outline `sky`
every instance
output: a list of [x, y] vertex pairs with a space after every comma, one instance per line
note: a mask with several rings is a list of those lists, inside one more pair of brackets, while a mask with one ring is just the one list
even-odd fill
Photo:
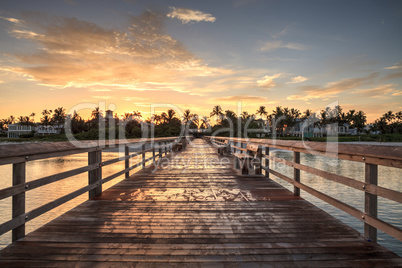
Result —
[[120, 115], [126, 112], [140, 111], [145, 119], [153, 112], [159, 113], [173, 107], [179, 114], [186, 109], [198, 114], [208, 116], [216, 104], [224, 110], [247, 111], [252, 114], [262, 105], [270, 112], [278, 106], [317, 111], [337, 103], [346, 111], [352, 109], [364, 111], [370, 123], [389, 110], [402, 111], [402, 1], [296, 0], [243, 0], [197, 1], [141, 0], [92, 1], [88, 0], [14, 1], [0, 0], [0, 118], [36, 113], [35, 121], [39, 121], [43, 109], [65, 108], [68, 113], [77, 112], [87, 119], [92, 108], [99, 106], [103, 110], [110, 109]]

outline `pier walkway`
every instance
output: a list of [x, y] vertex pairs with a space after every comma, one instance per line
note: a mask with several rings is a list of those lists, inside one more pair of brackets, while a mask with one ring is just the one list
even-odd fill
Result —
[[186, 267], [345, 267], [402, 267], [402, 260], [395, 254], [373, 242], [369, 242], [353, 229], [274, 182], [262, 176], [243, 176], [233, 169], [233, 158], [218, 155], [215, 148], [208, 145], [204, 140], [197, 139], [182, 152], [170, 154], [164, 158], [156, 172], [152, 164], [105, 191], [99, 196], [89, 200], [7, 247], [0, 255], [0, 267], [20, 266], [51, 267], [167, 267], [171, 266]]

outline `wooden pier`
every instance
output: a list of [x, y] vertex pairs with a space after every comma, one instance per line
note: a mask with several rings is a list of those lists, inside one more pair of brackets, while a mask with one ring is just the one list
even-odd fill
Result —
[[402, 267], [402, 258], [374, 242], [369, 242], [358, 232], [269, 179], [261, 175], [242, 175], [234, 169], [233, 158], [216, 154], [218, 150], [199, 138], [181, 152], [173, 152], [161, 159], [170, 160], [161, 162], [155, 173], [156, 167], [152, 164], [59, 217], [37, 230], [14, 242], [0, 253], [0, 267], [49, 267], [167, 267], [171, 266], [188, 267]]

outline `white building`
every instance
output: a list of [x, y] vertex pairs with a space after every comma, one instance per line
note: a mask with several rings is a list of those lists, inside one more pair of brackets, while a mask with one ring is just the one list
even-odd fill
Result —
[[8, 125], [7, 137], [10, 138], [18, 138], [22, 135], [30, 134], [31, 133], [36, 130], [36, 126], [34, 125], [24, 125], [20, 123], [14, 123], [16, 124], [12, 124]]
[[16, 124], [12, 124], [8, 125], [7, 137], [10, 138], [18, 138], [22, 135], [30, 134], [34, 132], [36, 136], [37, 135], [46, 136], [44, 135], [60, 134], [60, 133], [64, 127], [64, 125], [45, 125], [35, 124], [27, 125], [19, 123], [14, 123]]
[[302, 137], [322, 137], [326, 135], [328, 136], [341, 135], [346, 135], [350, 134], [349, 131], [349, 125], [347, 124], [337, 125], [339, 124], [330, 124], [320, 127], [321, 126], [316, 126], [312, 123], [305, 122], [300, 120], [294, 127], [290, 128], [286, 131], [289, 135], [293, 136]]
[[61, 130], [63, 129], [64, 125], [38, 125], [36, 129], [36, 135], [40, 135], [42, 136], [56, 134], [60, 134]]

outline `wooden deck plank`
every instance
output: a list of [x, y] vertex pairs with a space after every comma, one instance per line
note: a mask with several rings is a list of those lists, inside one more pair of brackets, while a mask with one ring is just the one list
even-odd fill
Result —
[[204, 266], [213, 267], [236, 266], [251, 267], [349, 267], [353, 266], [374, 267], [402, 267], [401, 258], [378, 244], [366, 241], [358, 232], [272, 181], [261, 176], [242, 176], [233, 168], [233, 158], [223, 164], [217, 164], [224, 156], [220, 156], [202, 140], [196, 140], [181, 153], [169, 155], [165, 158], [173, 162], [173, 166], [160, 166], [154, 174], [152, 165], [107, 190], [100, 196], [87, 201], [4, 249], [0, 254], [0, 266], [9, 267], [25, 266], [30, 267], [68, 266], [83, 267], [135, 266], [140, 267], [200, 267]]

